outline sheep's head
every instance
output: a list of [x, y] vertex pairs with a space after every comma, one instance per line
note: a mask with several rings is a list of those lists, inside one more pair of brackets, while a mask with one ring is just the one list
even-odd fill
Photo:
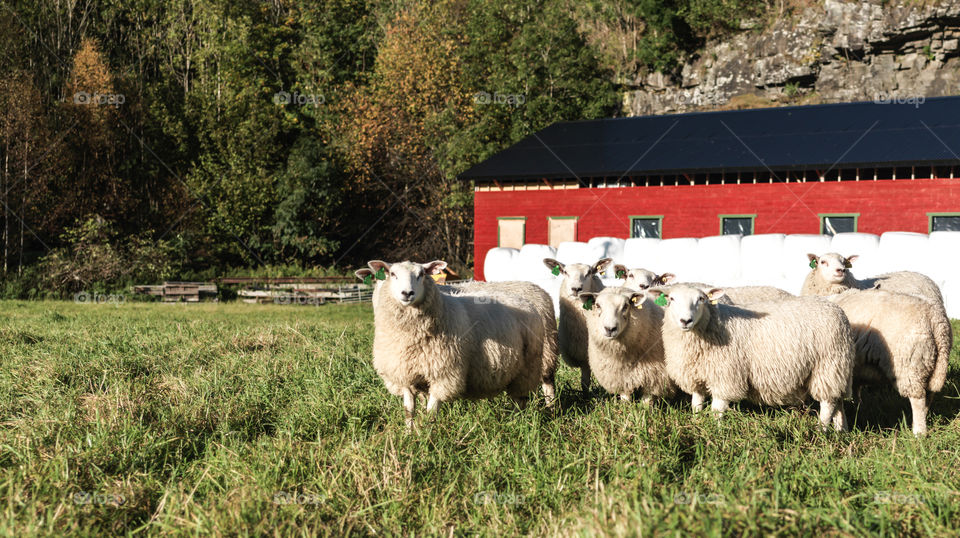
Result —
[[592, 282], [594, 277], [599, 273], [603, 271], [612, 260], [611, 258], [605, 258], [600, 260], [592, 266], [585, 264], [564, 264], [552, 258], [546, 258], [542, 261], [556, 276], [562, 276], [561, 292], [570, 297], [577, 297], [581, 291], [599, 291], [593, 289]]
[[821, 279], [828, 283], [836, 284], [842, 282], [853, 263], [858, 257], [857, 255], [845, 257], [837, 253], [828, 253], [821, 256], [813, 254], [808, 254], [808, 258], [813, 271], [817, 271]]
[[614, 267], [616, 277], [624, 279], [624, 286], [636, 290], [644, 290], [657, 283], [658, 277], [654, 272], [640, 268], [627, 269], [624, 265], [619, 264]]
[[646, 299], [646, 295], [641, 292], [635, 292], [626, 288], [606, 288], [598, 293], [592, 292], [583, 292], [578, 295], [581, 304], [590, 311], [587, 315], [595, 317], [597, 335], [602, 338], [613, 339], [617, 338], [629, 325], [631, 308], [643, 308], [643, 303]]
[[382, 269], [385, 277], [384, 285], [388, 286], [390, 295], [402, 306], [411, 306], [420, 304], [425, 296], [425, 281], [431, 275], [444, 269], [447, 264], [442, 261], [433, 261], [426, 264], [420, 264], [408, 261], [391, 264], [374, 259], [367, 264], [376, 275]]
[[717, 288], [703, 290], [699, 288], [680, 284], [674, 286], [668, 290], [661, 288], [651, 288], [647, 293], [652, 297], [659, 297], [662, 293], [666, 298], [665, 315], [665, 323], [673, 323], [682, 330], [687, 331], [696, 327], [700, 324], [709, 321], [710, 311], [709, 303], [717, 300], [724, 295], [724, 290]]

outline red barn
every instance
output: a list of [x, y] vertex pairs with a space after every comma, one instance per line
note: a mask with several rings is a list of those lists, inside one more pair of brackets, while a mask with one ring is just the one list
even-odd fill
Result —
[[910, 104], [852, 103], [608, 119], [557, 123], [530, 136], [462, 173], [460, 179], [474, 181], [474, 241], [476, 278], [483, 279], [482, 268], [486, 251], [497, 246], [518, 248], [525, 243], [557, 244], [600, 236], [627, 237], [699, 237], [731, 233], [825, 233], [960, 230], [960, 146], [960, 97], [943, 97]]

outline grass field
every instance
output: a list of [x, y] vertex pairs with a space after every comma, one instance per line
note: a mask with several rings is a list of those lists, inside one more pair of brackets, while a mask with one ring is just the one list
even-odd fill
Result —
[[856, 419], [852, 433], [819, 433], [813, 410], [735, 407], [720, 424], [708, 416], [692, 416], [685, 401], [662, 402], [649, 409], [603, 396], [596, 384], [592, 400], [579, 396], [575, 372], [564, 366], [560, 372], [560, 410], [547, 412], [540, 401], [520, 412], [506, 399], [453, 403], [411, 435], [405, 432], [400, 402], [387, 394], [371, 366], [372, 320], [370, 306], [318, 307], [129, 304], [111, 305], [10, 301], [0, 303], [0, 421], [0, 535], [136, 533], [147, 534], [426, 534], [537, 535], [598, 534], [955, 535], [960, 524], [960, 359], [955, 345], [948, 384], [932, 405], [930, 437], [915, 441], [904, 421], [909, 405], [888, 391], [867, 392], [859, 411], [848, 401], [847, 412]]

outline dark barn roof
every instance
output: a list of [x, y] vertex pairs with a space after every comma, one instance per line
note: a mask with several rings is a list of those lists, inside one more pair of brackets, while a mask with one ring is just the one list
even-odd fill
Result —
[[901, 104], [883, 104], [868, 102], [651, 116], [556, 123], [477, 164], [459, 176], [462, 180], [519, 180], [543, 178], [614, 177], [638, 175], [775, 170], [820, 170], [861, 167], [960, 165], [960, 97], [942, 97]]

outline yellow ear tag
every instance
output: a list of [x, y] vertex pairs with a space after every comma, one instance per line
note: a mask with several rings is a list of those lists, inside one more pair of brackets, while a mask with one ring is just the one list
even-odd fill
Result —
[[712, 300], [709, 302], [713, 305], [717, 305], [718, 303], [718, 301], [716, 300]]
[[643, 305], [642, 301], [638, 303], [638, 298], [634, 296], [631, 300], [634, 306], [638, 309], [642, 309]]

